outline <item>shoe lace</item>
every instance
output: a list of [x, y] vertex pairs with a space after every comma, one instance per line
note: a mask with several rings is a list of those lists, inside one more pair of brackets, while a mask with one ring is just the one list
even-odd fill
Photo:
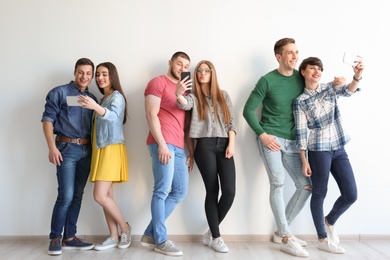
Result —
[[327, 238], [326, 241], [327, 239], [327, 243], [330, 248], [334, 248], [334, 249], [338, 248], [338, 245], [331, 239]]
[[75, 242], [79, 243], [83, 243], [83, 239], [79, 238], [75, 236], [73, 240], [75, 240]]
[[167, 240], [165, 244], [164, 248], [169, 248], [174, 247], [174, 243], [172, 241], [168, 240]]
[[298, 251], [299, 251], [303, 250], [302, 246], [299, 243], [295, 238], [295, 237], [290, 238], [292, 239], [288, 239], [288, 242], [291, 247]]
[[125, 232], [122, 232], [121, 235], [121, 242], [127, 242], [128, 239], [129, 231]]
[[58, 237], [54, 239], [51, 241], [51, 244], [53, 247], [57, 245], [57, 243], [60, 243], [61, 237]]

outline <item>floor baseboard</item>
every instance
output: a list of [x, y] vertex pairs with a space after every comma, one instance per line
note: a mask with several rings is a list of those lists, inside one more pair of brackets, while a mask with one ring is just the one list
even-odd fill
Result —
[[[255, 235], [223, 235], [223, 239], [226, 241], [240, 241], [238, 242], [247, 241], [253, 241], [266, 242], [272, 240], [272, 236], [268, 235]], [[357, 241], [366, 240], [390, 240], [390, 235], [376, 234], [358, 234], [354, 235], [339, 235], [341, 240]], [[26, 236], [0, 236], [0, 242], [5, 241], [34, 241], [38, 242], [43, 241], [47, 241], [49, 240], [47, 236]], [[201, 241], [203, 236], [201, 235], [169, 235], [169, 238], [174, 241], [181, 241], [186, 242]], [[103, 241], [108, 235], [79, 235], [77, 236], [87, 241]], [[314, 235], [295, 235], [303, 240], [310, 241], [316, 241], [317, 237]], [[132, 241], [139, 241], [142, 235], [132, 235]]]

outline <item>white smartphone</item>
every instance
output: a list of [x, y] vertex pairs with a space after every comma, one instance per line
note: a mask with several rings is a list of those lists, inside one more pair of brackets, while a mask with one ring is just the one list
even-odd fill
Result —
[[66, 97], [67, 105], [70, 106], [82, 106], [80, 105], [82, 104], [78, 103], [79, 99], [77, 96], [68, 96]]
[[351, 53], [347, 52], [344, 52], [343, 61], [345, 63], [352, 66], [355, 66], [358, 60], [359, 61], [361, 59], [358, 55]]

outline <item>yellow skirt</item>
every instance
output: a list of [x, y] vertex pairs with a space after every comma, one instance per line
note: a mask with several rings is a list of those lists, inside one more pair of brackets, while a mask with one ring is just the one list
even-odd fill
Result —
[[93, 135], [92, 152], [92, 157], [90, 175], [90, 182], [101, 181], [111, 181], [109, 182], [119, 183], [128, 181], [128, 162], [126, 148], [125, 144], [112, 144], [100, 149], [96, 149], [96, 127], [94, 123]]

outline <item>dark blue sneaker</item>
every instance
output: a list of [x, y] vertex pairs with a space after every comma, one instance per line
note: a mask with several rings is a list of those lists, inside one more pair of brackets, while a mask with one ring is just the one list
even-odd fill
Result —
[[49, 246], [48, 254], [51, 255], [61, 255], [62, 251], [61, 242], [61, 237], [57, 237], [57, 238], [51, 240]]
[[93, 248], [94, 246], [94, 244], [85, 242], [81, 239], [77, 237], [74, 237], [72, 240], [68, 241], [67, 241], [63, 239], [62, 242], [62, 248], [64, 249], [68, 249], [85, 250], [89, 250]]

